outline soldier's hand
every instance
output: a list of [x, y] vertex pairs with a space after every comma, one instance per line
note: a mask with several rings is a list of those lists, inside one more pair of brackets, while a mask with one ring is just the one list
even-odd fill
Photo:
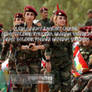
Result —
[[43, 75], [46, 70], [46, 68], [44, 66], [41, 70], [41, 72]]
[[45, 49], [44, 45], [38, 45], [38, 49], [40, 50], [44, 50]]
[[46, 60], [50, 60], [50, 56], [47, 56], [45, 53], [45, 56]]
[[12, 37], [15, 38], [19, 37], [19, 35], [15, 33], [14, 34], [13, 32]]
[[92, 69], [88, 70], [91, 72], [92, 72]]
[[31, 46], [35, 46], [35, 43], [29, 43], [29, 48]]
[[24, 50], [29, 49], [29, 46], [21, 46], [21, 49]]
[[47, 72], [51, 72], [51, 62], [46, 62], [46, 66]]
[[7, 42], [5, 39], [3, 43], [5, 45]]
[[82, 72], [84, 73], [89, 71], [89, 69], [83, 69]]
[[45, 48], [43, 45], [34, 45], [30, 44], [33, 46], [29, 49], [33, 51], [41, 50]]
[[30, 48], [28, 48], [32, 51], [36, 51], [39, 50], [39, 47], [34, 45]]

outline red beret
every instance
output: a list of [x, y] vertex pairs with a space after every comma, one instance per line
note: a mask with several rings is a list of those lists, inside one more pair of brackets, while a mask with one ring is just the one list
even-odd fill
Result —
[[66, 12], [65, 14], [64, 10], [57, 10], [56, 13], [57, 16], [66, 16], [67, 18]]
[[36, 10], [36, 9], [31, 6], [27, 6], [24, 8], [24, 12], [34, 12], [35, 16], [39, 15], [38, 14]]
[[[90, 32], [92, 31], [92, 26], [86, 26], [84, 27], [79, 28], [79, 30], [85, 32], [87, 34], [84, 36], [92, 40], [92, 33], [87, 33]], [[87, 31], [88, 31], [89, 32], [87, 32]]]
[[2, 30], [0, 30], [0, 33], [2, 33]]
[[23, 14], [21, 13], [16, 13], [14, 16], [14, 18], [23, 18]]
[[4, 24], [0, 24], [0, 33], [2, 33], [3, 25]]
[[87, 26], [79, 28], [80, 31], [82, 31], [86, 32], [87, 30], [90, 31], [92, 30], [92, 26]]
[[40, 10], [41, 14], [43, 11], [48, 11], [48, 8], [44, 7], [40, 8]]
[[0, 24], [0, 28], [1, 26], [3, 29], [3, 24]]

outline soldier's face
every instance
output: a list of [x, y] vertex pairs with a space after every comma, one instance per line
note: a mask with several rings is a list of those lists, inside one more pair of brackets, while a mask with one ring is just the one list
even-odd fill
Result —
[[90, 42], [90, 40], [86, 40], [86, 39], [82, 41], [83, 46], [89, 46]]
[[89, 13], [88, 16], [88, 18], [92, 18], [92, 13]]
[[44, 11], [41, 13], [42, 17], [43, 18], [47, 18], [48, 16], [48, 11]]
[[66, 17], [64, 16], [58, 16], [56, 22], [58, 26], [62, 26], [61, 27], [66, 25]]
[[15, 26], [16, 25], [20, 24], [24, 22], [22, 18], [16, 18], [14, 22]]
[[32, 22], [35, 18], [35, 16], [33, 12], [26, 12], [24, 18], [25, 16], [25, 22]]

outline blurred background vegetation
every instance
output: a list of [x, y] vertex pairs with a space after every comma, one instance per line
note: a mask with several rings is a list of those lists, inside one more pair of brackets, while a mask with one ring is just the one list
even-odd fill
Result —
[[72, 26], [78, 26], [80, 24], [84, 24], [87, 19], [87, 13], [88, 9], [91, 9], [92, 7], [92, 0], [0, 0], [0, 24], [1, 22], [4, 26], [4, 29], [7, 30], [11, 29], [12, 27], [13, 18], [14, 14], [18, 12], [22, 12], [23, 14], [24, 8], [27, 5], [31, 5], [35, 7], [38, 12], [39, 15], [38, 15], [37, 19], [40, 19], [40, 15], [39, 11], [40, 7], [45, 6], [49, 9], [49, 18], [52, 14], [53, 10], [57, 10], [56, 9], [57, 2], [58, 3], [60, 7], [60, 9], [62, 5], [62, 9], [67, 13], [68, 17], [69, 24]]

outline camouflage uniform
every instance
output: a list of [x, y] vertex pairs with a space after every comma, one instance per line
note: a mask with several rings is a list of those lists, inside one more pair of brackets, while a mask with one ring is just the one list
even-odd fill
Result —
[[54, 76], [54, 84], [50, 85], [50, 92], [58, 92], [59, 89], [61, 92], [69, 92], [71, 88], [71, 84], [70, 86], [71, 81], [71, 77], [70, 75], [72, 74], [70, 74], [72, 62], [72, 44], [71, 40], [67, 40], [69, 41], [63, 41], [59, 42], [61, 41], [57, 42], [58, 41], [53, 42], [53, 40], [50, 44], [51, 54], [51, 65], [52, 67], [51, 74], [55, 75]]
[[[24, 50], [22, 49], [18, 49], [16, 52], [16, 56], [15, 54], [16, 60], [16, 67], [18, 68], [16, 68], [18, 75], [19, 73], [22, 74], [39, 74], [40, 70], [40, 50], [36, 51], [32, 51], [28, 49]], [[31, 6], [26, 6], [24, 9], [24, 13], [29, 12], [35, 13], [34, 14], [34, 20], [38, 14], [37, 13], [35, 9], [36, 8], [34, 8]], [[34, 92], [35, 92], [35, 85], [32, 84], [32, 89], [30, 84], [29, 86], [26, 85], [22, 85], [23, 89], [23, 92], [29, 92], [27, 91], [31, 92], [29, 91]], [[30, 49], [32, 47], [29, 47], [29, 43], [35, 43], [37, 45], [39, 44], [35, 41], [28, 41], [22, 42], [23, 41], [19, 42], [21, 48], [21, 46], [23, 46], [27, 45]], [[26, 23], [24, 23], [24, 26], [22, 23], [21, 27], [19, 26], [21, 28], [24, 28], [24, 30], [28, 28]], [[36, 25], [32, 24], [32, 27], [38, 27]], [[35, 37], [34, 35], [32, 38]], [[34, 30], [29, 30], [32, 31]]]
[[85, 26], [91, 26], [92, 24], [92, 18], [89, 18], [85, 24]]
[[[47, 16], [45, 18], [40, 20], [39, 22], [40, 22], [42, 27], [50, 27], [54, 26], [54, 24], [48, 17], [48, 8], [44, 7], [41, 7], [40, 10], [41, 15], [44, 16], [42, 15]], [[43, 13], [45, 14], [42, 14]]]
[[[15, 68], [14, 57], [15, 51], [15, 47], [10, 43], [12, 42], [6, 39], [11, 38], [12, 38], [12, 36], [8, 34], [5, 36], [5, 33], [3, 36], [2, 48], [1, 57], [2, 60], [7, 60], [5, 59], [9, 58], [9, 72], [13, 72], [11, 71], [16, 70]], [[10, 32], [13, 33], [11, 31], [8, 31], [9, 34]], [[14, 48], [13, 49], [13, 47], [14, 47]], [[10, 50], [10, 48], [11, 48], [11, 49]], [[12, 51], [11, 52], [11, 50], [12, 50]]]
[[[41, 58], [40, 60], [41, 56], [41, 51], [40, 50], [36, 51], [26, 50], [17, 49], [15, 57], [16, 59], [16, 68], [17, 74], [39, 74], [40, 72], [40, 68]], [[28, 92], [26, 91], [31, 90], [31, 92], [35, 92], [36, 88], [35, 90], [36, 85], [32, 85], [26, 86], [27, 85], [23, 86], [23, 92]], [[23, 45], [29, 45], [29, 43], [36, 43], [36, 45], [38, 45], [37, 42], [34, 41], [34, 42], [27, 41], [29, 42], [25, 41], [27, 42], [19, 42], [20, 46], [18, 47], [21, 47]], [[37, 26], [33, 24], [32, 28], [33, 27], [37, 27]], [[27, 28], [27, 25], [24, 25], [25, 28]]]
[[2, 47], [2, 38], [0, 38], [0, 59], [1, 59]]
[[[12, 36], [8, 34], [7, 36], [3, 37], [4, 41], [3, 42], [2, 48], [1, 59], [4, 60], [9, 59], [9, 63], [8, 70], [9, 68], [8, 72], [9, 70], [9, 76], [13, 75], [11, 74], [16, 74], [16, 69], [15, 56], [16, 48], [17, 50], [16, 45], [18, 47], [16, 43], [14, 41], [13, 43], [10, 41], [5, 39], [12, 38]], [[12, 83], [13, 87], [12, 85], [13, 91], [14, 92], [15, 90], [14, 91], [15, 87], [15, 84]], [[13, 33], [11, 31], [8, 31], [9, 34], [10, 32]], [[9, 78], [9, 80], [10, 80], [10, 79]]]
[[[87, 89], [87, 85], [86, 87], [87, 83], [89, 84], [89, 82], [92, 83], [90, 82], [92, 79], [92, 77], [89, 76], [92, 76], [92, 75], [88, 74], [90, 73], [90, 70], [87, 72], [87, 71], [82, 74], [78, 79], [76, 84], [75, 85], [72, 89], [71, 92], [82, 92], [80, 91], [84, 92], [91, 92]], [[90, 69], [91, 69], [92, 65], [92, 48], [91, 44], [92, 40], [92, 35], [89, 36], [85, 35], [84, 37], [90, 38], [89, 39], [89, 45], [87, 46], [83, 46], [83, 43], [81, 43], [79, 44], [80, 50], [80, 52], [87, 64], [89, 68]], [[81, 26], [80, 31], [81, 31], [85, 33], [87, 33], [87, 31], [91, 32], [92, 29], [90, 25], [82, 27]], [[80, 88], [80, 86], [81, 86], [81, 87]], [[92, 89], [91, 90], [92, 92]], [[85, 90], [86, 91], [84, 91], [84, 90]]]
[[89, 17], [86, 23], [85, 22], [85, 26], [92, 26], [92, 9], [89, 9], [87, 13], [89, 15], [90, 13], [91, 17], [90, 15]]
[[[73, 87], [71, 92], [81, 92], [87, 84], [90, 79], [92, 79], [92, 76], [91, 78], [89, 73], [88, 75], [89, 72], [86, 73], [82, 75], [82, 76], [78, 78], [77, 82], [74, 87]], [[90, 70], [92, 65], [92, 64], [88, 62], [91, 62], [92, 58], [92, 47], [85, 47], [81, 45], [79, 46], [80, 48], [80, 52], [87, 64], [88, 64], [89, 68]], [[88, 91], [83, 91], [86, 92], [90, 92]], [[87, 80], [86, 78], [87, 76]], [[86, 77], [85, 78], [85, 76], [86, 76]], [[81, 87], [80, 88], [80, 86], [81, 86]]]
[[3, 26], [4, 25], [0, 24], [0, 60], [2, 60], [2, 55], [3, 43], [3, 39], [2, 32]]
[[38, 22], [40, 22], [42, 27], [50, 27], [54, 25], [54, 23], [49, 20], [51, 19], [45, 18], [47, 19], [42, 19]]
[[87, 63], [90, 69], [91, 69], [91, 67], [92, 65], [90, 64], [89, 63], [92, 57], [92, 47], [86, 47], [80, 46], [80, 50], [81, 54], [82, 55], [84, 59]]

